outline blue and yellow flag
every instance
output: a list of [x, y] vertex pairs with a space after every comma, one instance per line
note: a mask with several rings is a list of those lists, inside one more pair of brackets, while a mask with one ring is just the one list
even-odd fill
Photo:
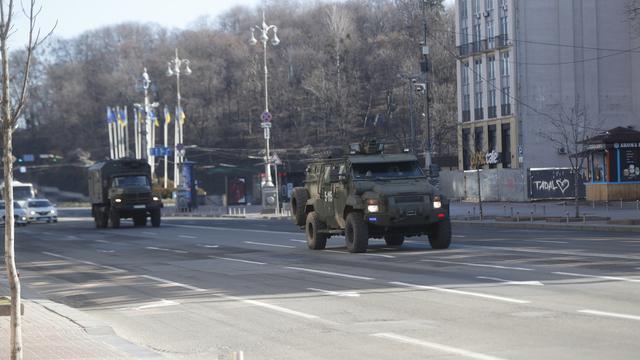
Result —
[[183, 107], [179, 107], [178, 109], [178, 113], [177, 117], [179, 120], [181, 125], [183, 125], [186, 119], [186, 116], [182, 108]]
[[164, 110], [165, 125], [166, 124], [170, 124], [171, 120], [170, 112], [169, 111], [168, 106], [165, 105]]
[[116, 121], [116, 118], [114, 112], [113, 112], [111, 107], [108, 106], [107, 109], [107, 115], [106, 119], [107, 123], [112, 123]]

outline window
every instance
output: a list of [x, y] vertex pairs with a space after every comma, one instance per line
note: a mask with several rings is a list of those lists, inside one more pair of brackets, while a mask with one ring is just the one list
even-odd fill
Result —
[[511, 143], [510, 124], [502, 124], [502, 135], [501, 139], [502, 151], [502, 160], [503, 168], [511, 168]]
[[483, 150], [483, 138], [484, 134], [483, 129], [482, 127], [478, 127], [474, 129], [474, 131], [475, 151], [480, 152], [484, 151]]
[[494, 23], [493, 19], [489, 17], [486, 21], [486, 29], [487, 45], [487, 49], [493, 49], [495, 46], [494, 24]]
[[480, 120], [484, 118], [483, 113], [483, 87], [482, 64], [482, 59], [474, 59], [474, 80], [475, 78], [474, 87], [475, 91], [474, 96], [474, 101], [475, 105], [474, 112], [474, 120]]
[[500, 54], [501, 58], [501, 109], [501, 116], [507, 116], [511, 114], [511, 108], [510, 79], [510, 73], [509, 52], [504, 52]]
[[462, 63], [461, 69], [461, 73], [462, 105], [462, 121], [465, 122], [470, 120], [470, 104], [469, 81], [469, 67], [468, 63]]
[[[496, 150], [496, 140], [497, 135], [496, 130], [496, 125], [489, 125], [488, 128], [488, 147], [487, 151], [490, 152]], [[489, 164], [489, 168], [496, 168], [497, 164]]]
[[141, 187], [150, 187], [149, 179], [145, 176], [118, 176], [113, 179], [112, 186], [118, 188]]
[[459, 5], [460, 17], [462, 20], [466, 20], [468, 17], [468, 5], [467, 0], [460, 0]]
[[485, 10], [489, 11], [492, 10], [493, 10], [493, 2], [495, 1], [491, 0], [485, 0]]
[[496, 95], [495, 58], [494, 56], [488, 56], [487, 59], [487, 64], [488, 98], [488, 118], [494, 118], [497, 116], [496, 111]]

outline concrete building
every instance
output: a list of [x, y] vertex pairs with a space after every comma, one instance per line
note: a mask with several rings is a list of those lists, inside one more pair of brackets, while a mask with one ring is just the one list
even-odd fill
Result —
[[558, 116], [563, 109], [569, 111], [576, 106], [583, 109], [594, 124], [603, 130], [619, 126], [633, 126], [640, 130], [640, 33], [635, 33], [626, 13], [627, 0], [455, 0], [456, 26], [458, 89], [458, 116], [459, 170], [471, 169], [471, 157], [474, 151], [490, 152], [494, 150], [500, 154], [498, 165], [484, 165], [487, 170], [517, 169], [521, 174], [522, 189], [514, 189], [515, 194], [502, 196], [514, 200], [527, 200], [527, 171], [531, 168], [561, 167], [570, 165], [564, 148], [548, 143], [540, 133], [551, 131], [549, 118]]

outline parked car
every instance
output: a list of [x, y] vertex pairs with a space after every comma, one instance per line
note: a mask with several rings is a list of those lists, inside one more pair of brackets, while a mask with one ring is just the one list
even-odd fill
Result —
[[28, 199], [26, 202], [26, 207], [28, 219], [29, 222], [39, 222], [41, 221], [49, 223], [53, 222], [57, 222], [57, 218], [58, 214], [55, 205], [50, 202], [46, 199]]
[[[27, 212], [25, 208], [21, 206], [18, 202], [14, 201], [14, 214], [15, 224], [18, 226], [27, 226], [28, 222]], [[3, 226], [5, 222], [5, 202], [0, 200], [0, 215]]]

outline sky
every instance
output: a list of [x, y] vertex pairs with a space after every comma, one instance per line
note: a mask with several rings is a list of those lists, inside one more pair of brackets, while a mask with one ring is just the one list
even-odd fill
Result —
[[[55, 37], [71, 38], [79, 35], [85, 31], [119, 23], [133, 21], [158, 23], [168, 28], [184, 28], [188, 26], [201, 16], [206, 15], [214, 17], [237, 5], [243, 5], [251, 7], [261, 4], [263, 0], [36, 0], [42, 7], [38, 24], [43, 32], [48, 32], [58, 20], [54, 33]], [[15, 31], [12, 46], [19, 46], [27, 42], [27, 24], [19, 7], [20, 1], [17, 1]], [[454, 0], [444, 0], [447, 5], [453, 4]], [[27, 0], [21, 0], [27, 4]]]

